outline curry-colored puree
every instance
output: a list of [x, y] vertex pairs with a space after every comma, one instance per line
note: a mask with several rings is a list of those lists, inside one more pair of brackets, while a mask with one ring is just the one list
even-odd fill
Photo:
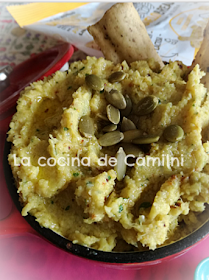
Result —
[[[73, 63], [67, 72], [58, 72], [42, 81], [34, 82], [22, 92], [17, 105], [17, 111], [11, 122], [7, 140], [13, 142], [9, 160], [23, 207], [22, 215], [32, 214], [41, 225], [52, 230], [72, 241], [93, 248], [106, 251], [119, 250], [118, 251], [152, 249], [176, 240], [195, 230], [202, 223], [201, 214], [209, 200], [209, 144], [208, 139], [209, 113], [209, 98], [206, 88], [199, 82], [203, 74], [197, 64], [185, 82], [184, 77], [187, 67], [180, 62], [169, 62], [161, 71], [159, 65], [152, 60], [135, 62], [129, 65], [125, 62], [116, 65], [102, 58], [97, 59], [88, 57], [86, 60]], [[151, 166], [136, 164], [132, 167], [128, 166], [125, 178], [118, 183], [114, 169], [111, 165], [103, 166], [98, 165], [98, 159], [107, 155], [107, 158], [116, 154], [121, 144], [102, 148], [97, 140], [105, 133], [101, 128], [103, 124], [99, 115], [106, 115], [107, 102], [103, 91], [93, 91], [85, 84], [85, 77], [93, 73], [102, 79], [105, 90], [116, 89], [124, 95], [129, 95], [134, 106], [147, 95], [154, 95], [160, 100], [155, 110], [148, 115], [138, 116], [137, 127], [143, 134], [159, 135], [160, 139], [145, 148], [140, 146], [144, 160], [150, 157], [165, 158], [164, 164]], [[95, 134], [89, 138], [82, 136], [78, 130], [79, 119], [87, 115], [94, 119]], [[162, 136], [166, 127], [173, 124], [180, 126], [184, 132], [182, 141], [169, 142]], [[115, 71], [123, 71], [127, 74], [122, 81], [112, 83], [108, 82], [108, 77]], [[90, 166], [74, 164], [70, 161], [76, 157], [80, 159], [85, 157], [90, 158]], [[179, 158], [179, 167], [176, 160], [172, 166], [167, 163], [168, 157]], [[50, 162], [51, 166], [46, 162], [49, 157], [53, 158]], [[56, 161], [61, 158], [60, 164]]]

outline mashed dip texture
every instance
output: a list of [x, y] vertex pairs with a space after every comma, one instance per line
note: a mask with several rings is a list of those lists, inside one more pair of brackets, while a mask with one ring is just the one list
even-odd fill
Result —
[[[13, 143], [8, 159], [12, 169], [21, 202], [23, 204], [22, 215], [32, 214], [41, 226], [48, 228], [74, 242], [103, 251], [120, 251], [153, 249], [176, 240], [195, 230], [204, 220], [201, 214], [209, 200], [209, 132], [209, 98], [206, 88], [199, 81], [204, 74], [197, 65], [190, 74], [187, 82], [183, 79], [187, 69], [181, 62], [171, 62], [160, 69], [158, 64], [152, 60], [135, 62], [128, 65], [125, 61], [116, 65], [102, 58], [89, 57], [85, 60], [73, 63], [67, 72], [58, 72], [42, 81], [35, 82], [25, 89], [18, 100], [17, 111], [11, 122], [7, 140]], [[98, 159], [107, 155], [107, 157], [115, 156], [120, 144], [102, 148], [97, 139], [104, 133], [101, 128], [104, 124], [99, 115], [106, 115], [107, 102], [103, 91], [93, 91], [85, 84], [85, 76], [94, 74], [103, 79], [105, 90], [116, 89], [124, 95], [129, 95], [134, 107], [146, 95], [153, 95], [159, 98], [159, 104], [153, 112], [144, 116], [139, 116], [136, 122], [137, 127], [143, 134], [160, 135], [159, 141], [150, 145], [147, 150], [142, 147], [142, 155], [145, 159], [149, 156], [162, 159], [165, 154], [183, 161], [183, 165], [155, 164], [151, 166], [136, 165], [127, 168], [126, 177], [118, 183], [114, 169], [111, 165], [103, 166], [98, 165]], [[184, 131], [183, 140], [172, 143], [165, 140], [163, 136], [164, 129], [171, 124], [178, 124]], [[95, 133], [91, 138], [83, 137], [78, 130], [79, 120], [86, 115], [94, 119]], [[127, 75], [122, 81], [113, 83], [108, 82], [108, 77], [115, 71], [123, 71]], [[62, 164], [74, 158], [90, 158], [90, 166]], [[55, 165], [49, 167], [46, 160], [51, 157], [57, 160]], [[62, 158], [61, 164], [57, 163]]]

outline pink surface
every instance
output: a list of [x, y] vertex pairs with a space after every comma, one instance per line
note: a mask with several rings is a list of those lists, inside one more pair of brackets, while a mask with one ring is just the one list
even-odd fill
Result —
[[119, 265], [114, 267], [112, 266], [93, 261], [86, 260], [66, 252], [56, 247], [44, 239], [36, 235], [34, 231], [17, 211], [10, 198], [5, 183], [3, 171], [2, 160], [3, 145], [10, 118], [10, 117], [0, 122], [0, 190], [0, 279], [13, 280], [66, 280], [64, 279], [73, 280], [104, 280], [108, 279], [115, 280], [179, 280], [192, 280], [196, 266], [203, 259], [209, 256], [209, 236], [187, 252], [175, 259], [167, 260], [163, 260], [161, 263], [139, 269], [123, 267]]
[[134, 280], [138, 279], [149, 280], [189, 280], [193, 279], [194, 270], [198, 263], [204, 258], [209, 256], [208, 250], [209, 246], [209, 238], [206, 239], [179, 258], [168, 261], [163, 261], [163, 263], [140, 269], [130, 269], [122, 270], [103, 266], [96, 262], [90, 261], [74, 256], [59, 249], [40, 238], [29, 234], [25, 234], [20, 236], [3, 238], [0, 239], [0, 279], [15, 280], [47, 280], [64, 279], [73, 280], [96, 280], [98, 279], [103, 280], [107, 279], [116, 280]]

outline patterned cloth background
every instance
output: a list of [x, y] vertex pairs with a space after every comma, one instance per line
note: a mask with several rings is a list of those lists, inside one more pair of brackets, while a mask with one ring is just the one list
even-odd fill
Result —
[[[40, 34], [20, 28], [14, 19], [7, 10], [5, 6], [12, 5], [18, 5], [22, 3], [18, 3], [4, 2], [0, 4], [0, 67], [2, 66], [9, 65], [13, 66], [17, 65], [26, 60], [32, 56], [58, 44], [59, 41], [53, 38]], [[80, 51], [76, 51], [70, 61], [70, 62], [76, 60], [85, 58], [86, 55]]]

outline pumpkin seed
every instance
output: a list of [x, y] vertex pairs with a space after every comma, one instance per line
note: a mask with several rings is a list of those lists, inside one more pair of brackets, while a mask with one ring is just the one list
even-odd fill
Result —
[[135, 114], [139, 116], [146, 115], [152, 112], [157, 107], [158, 103], [158, 98], [156, 96], [150, 95], [148, 96], [147, 96], [139, 101], [137, 105], [135, 110]]
[[116, 155], [117, 163], [115, 167], [114, 168], [115, 172], [116, 171], [117, 176], [117, 180], [120, 181], [125, 177], [126, 171], [126, 166], [127, 168], [125, 161], [126, 155], [122, 147], [120, 147]]
[[140, 136], [140, 137], [133, 140], [132, 142], [135, 144], [150, 144], [158, 141], [160, 137], [161, 136], [149, 135], [142, 135], [144, 136]]
[[98, 113], [97, 116], [98, 118], [105, 121], [109, 121], [106, 115], [105, 115]]
[[109, 76], [108, 81], [111, 83], [119, 82], [121, 81], [125, 78], [126, 74], [124, 72], [118, 71], [113, 73]]
[[122, 109], [121, 112], [121, 116], [123, 116], [128, 117], [130, 114], [132, 110], [132, 102], [129, 96], [127, 95], [125, 95], [126, 105], [125, 109]]
[[97, 76], [93, 74], [89, 75], [88, 74], [85, 78], [86, 83], [89, 88], [93, 90], [95, 90], [102, 91], [104, 88], [104, 84], [102, 80]]
[[122, 146], [127, 156], [128, 155], [134, 155], [135, 157], [144, 156], [144, 154], [138, 146], [130, 143], [121, 143], [120, 145]]
[[113, 88], [110, 92], [106, 91], [105, 92], [105, 97], [108, 102], [114, 106], [119, 109], [125, 109], [126, 107], [126, 102], [125, 97], [122, 95], [123, 94], [114, 89]]
[[98, 139], [98, 141], [101, 146], [105, 146], [105, 147], [114, 145], [120, 142], [124, 137], [123, 133], [119, 131], [112, 131], [114, 132], [109, 132], [105, 134]]
[[182, 128], [178, 125], [171, 125], [167, 127], [166, 127], [163, 134], [166, 140], [170, 142], [176, 142], [182, 140], [182, 139], [184, 136], [184, 132]]
[[78, 125], [79, 130], [82, 135], [87, 138], [91, 138], [94, 134], [94, 123], [93, 119], [86, 115], [86, 116], [81, 117], [81, 118]]
[[139, 120], [139, 116], [135, 115], [129, 115], [128, 117], [136, 126], [137, 128], [138, 126]]
[[134, 130], [130, 130], [126, 131], [122, 134], [124, 134], [124, 137], [123, 142], [132, 142], [132, 140], [138, 138], [142, 136], [142, 131], [136, 129]]
[[106, 126], [103, 128], [104, 133], [105, 132], [111, 132], [116, 130], [117, 129], [117, 125], [115, 124], [111, 124]]
[[120, 111], [116, 108], [110, 104], [109, 105], [108, 104], [106, 108], [107, 110], [107, 116], [111, 123], [112, 122], [114, 124], [118, 124], [120, 120]]
[[124, 117], [123, 116], [121, 127], [122, 132], [124, 132], [130, 130], [135, 130], [136, 128], [135, 124], [130, 120], [128, 118]]

